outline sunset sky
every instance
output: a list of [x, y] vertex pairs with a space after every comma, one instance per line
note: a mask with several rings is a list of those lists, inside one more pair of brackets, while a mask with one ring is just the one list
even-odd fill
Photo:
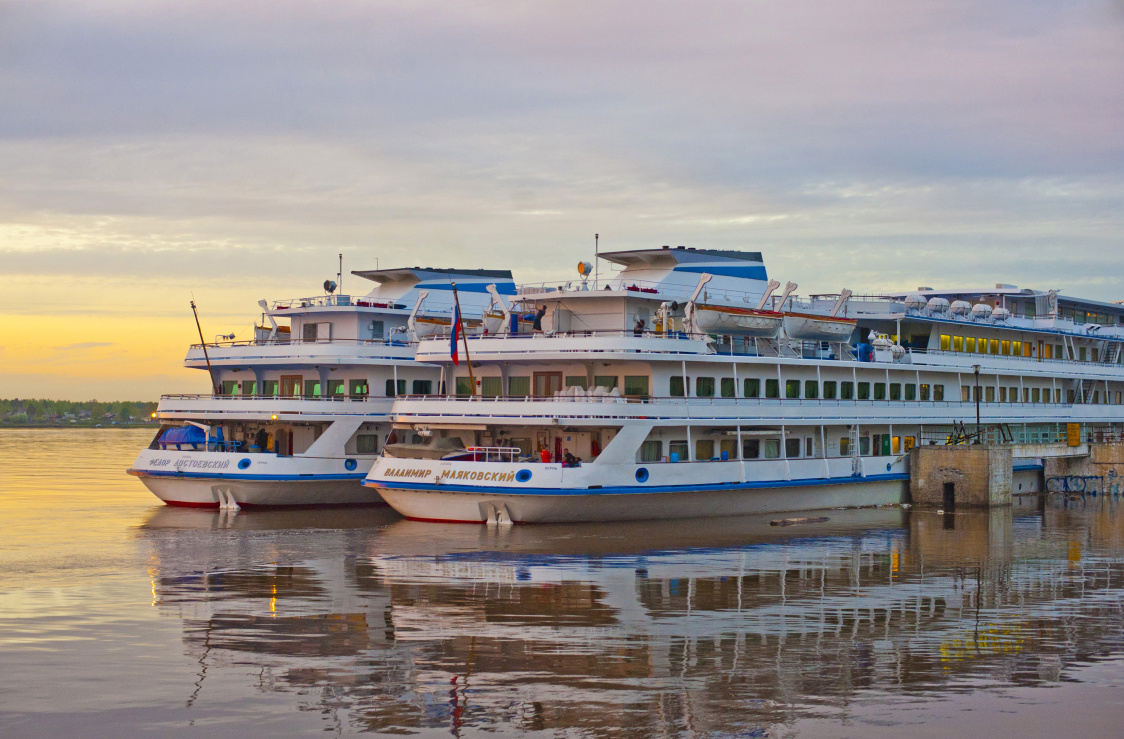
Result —
[[[773, 277], [800, 282], [802, 292], [1018, 284], [1108, 300], [1124, 299], [1124, 0], [1004, 0], [645, 2], [426, 2], [0, 2], [0, 396], [155, 400], [161, 392], [206, 391], [206, 375], [180, 366], [195, 329], [188, 304], [194, 294], [208, 340], [227, 331], [249, 339], [259, 300], [318, 294], [342, 251], [346, 270], [412, 265], [511, 268], [520, 282], [573, 278], [578, 260], [591, 258], [595, 231], [604, 250], [674, 245], [761, 250]], [[345, 276], [344, 292], [355, 293], [360, 281]]]

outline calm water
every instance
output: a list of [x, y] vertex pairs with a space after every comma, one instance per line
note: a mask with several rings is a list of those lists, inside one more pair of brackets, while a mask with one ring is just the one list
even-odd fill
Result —
[[1025, 501], [1012, 511], [948, 515], [895, 510], [827, 512], [827, 523], [774, 529], [765, 518], [604, 526], [527, 526], [506, 530], [406, 522], [388, 510], [221, 513], [165, 508], [124, 470], [151, 433], [118, 430], [0, 431], [0, 736], [289, 735], [319, 732], [448, 735], [783, 737], [1120, 736], [1124, 707], [1124, 500]]

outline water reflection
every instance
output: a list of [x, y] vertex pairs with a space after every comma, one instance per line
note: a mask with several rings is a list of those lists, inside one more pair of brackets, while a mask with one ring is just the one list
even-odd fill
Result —
[[200, 667], [190, 701], [205, 701], [207, 675], [252, 667], [256, 690], [290, 695], [301, 709], [323, 712], [349, 731], [517, 729], [646, 735], [687, 732], [744, 736], [787, 733], [803, 718], [849, 716], [862, 696], [884, 693], [919, 701], [996, 686], [1035, 686], [1065, 681], [1071, 667], [1122, 654], [1124, 559], [1119, 503], [1102, 499], [1039, 505], [1035, 498], [1012, 510], [942, 515], [897, 510], [832, 511], [822, 524], [777, 529], [761, 518], [602, 526], [526, 526], [507, 529], [407, 522], [384, 510], [260, 513], [229, 515], [160, 508], [137, 530], [153, 579], [154, 604], [163, 614], [181, 619], [185, 649]]

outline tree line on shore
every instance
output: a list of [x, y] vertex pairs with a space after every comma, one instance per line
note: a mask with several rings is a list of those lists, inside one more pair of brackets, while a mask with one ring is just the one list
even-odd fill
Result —
[[53, 400], [49, 399], [0, 399], [0, 425], [7, 426], [41, 425], [76, 426], [98, 426], [149, 423], [154, 422], [150, 415], [156, 410], [157, 402], [135, 401], [114, 401], [110, 402]]

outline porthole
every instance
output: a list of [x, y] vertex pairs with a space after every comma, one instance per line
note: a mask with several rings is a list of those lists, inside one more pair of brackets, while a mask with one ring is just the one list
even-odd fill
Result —
[[640, 468], [636, 470], [635, 476], [636, 480], [641, 483], [645, 483], [649, 478], [649, 472], [647, 468]]
[[355, 470], [357, 466], [356, 460], [352, 459], [346, 459], [344, 465], [345, 469], [349, 471]]
[[243, 458], [238, 462], [237, 467], [242, 470], [247, 469], [253, 462], [248, 458]]
[[517, 472], [515, 478], [517, 482], [523, 483], [528, 482], [532, 477], [532, 471], [524, 469]]

